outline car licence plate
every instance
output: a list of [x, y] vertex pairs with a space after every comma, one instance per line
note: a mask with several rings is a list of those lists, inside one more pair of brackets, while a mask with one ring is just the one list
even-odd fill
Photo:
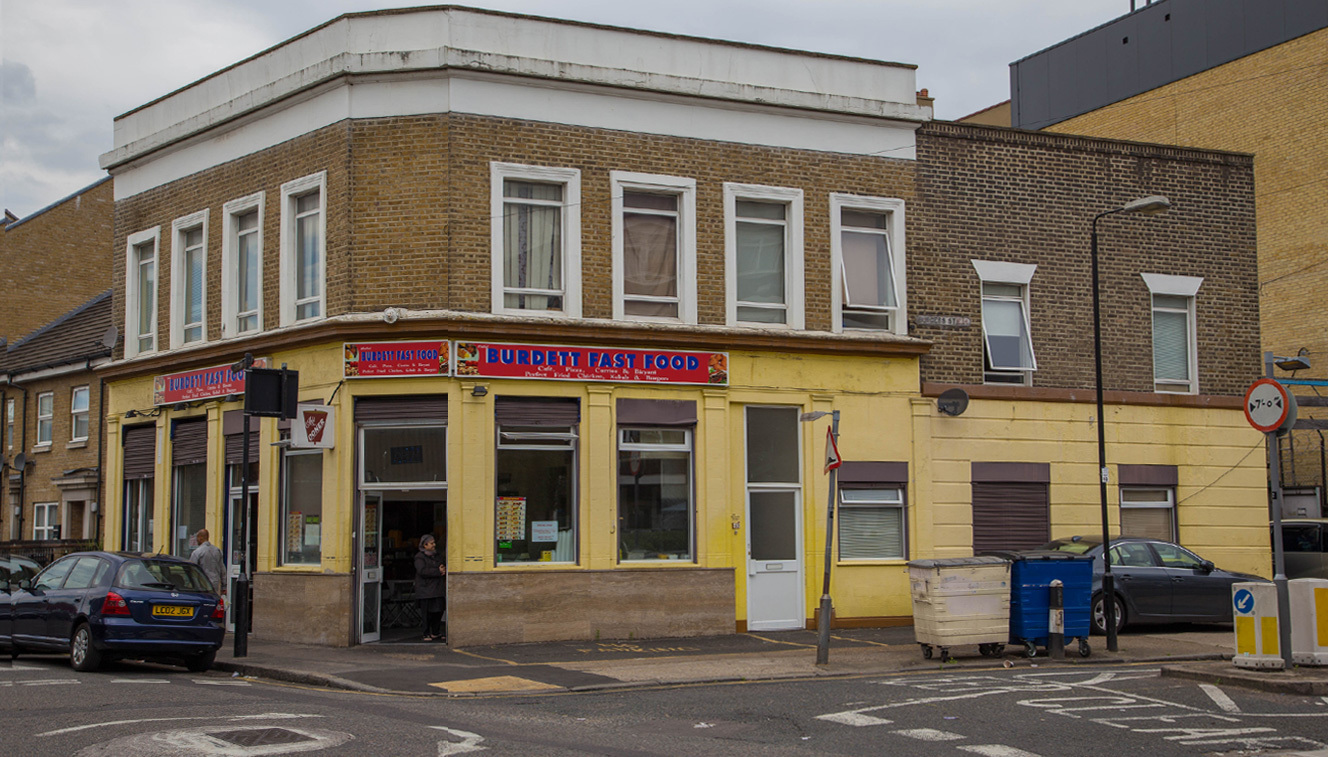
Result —
[[153, 605], [152, 614], [159, 617], [179, 617], [188, 618], [193, 616], [194, 612], [194, 608], [186, 606], [160, 605]]

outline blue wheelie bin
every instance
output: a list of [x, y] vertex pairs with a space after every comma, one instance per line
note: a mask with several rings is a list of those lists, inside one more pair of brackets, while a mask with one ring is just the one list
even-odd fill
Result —
[[1078, 639], [1078, 652], [1083, 658], [1092, 654], [1088, 639], [1090, 631], [1093, 562], [1091, 558], [1059, 552], [1033, 551], [995, 553], [1011, 561], [1010, 644], [1023, 644], [1029, 657], [1035, 656], [1039, 646], [1046, 648], [1049, 640], [1050, 583], [1058, 578], [1063, 584], [1064, 640], [1067, 650], [1073, 639]]

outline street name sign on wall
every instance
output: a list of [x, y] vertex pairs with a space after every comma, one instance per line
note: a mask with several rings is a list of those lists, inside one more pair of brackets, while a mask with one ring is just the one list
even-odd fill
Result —
[[1256, 429], [1265, 433], [1277, 431], [1290, 419], [1294, 423], [1293, 407], [1294, 401], [1283, 385], [1270, 378], [1263, 378], [1254, 382], [1247, 390], [1244, 403], [1244, 412], [1249, 423]]

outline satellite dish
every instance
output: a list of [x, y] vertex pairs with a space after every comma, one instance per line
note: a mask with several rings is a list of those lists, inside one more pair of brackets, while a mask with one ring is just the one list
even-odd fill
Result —
[[20, 453], [14, 457], [12, 467], [16, 470], [23, 472], [27, 462], [25, 453]]
[[969, 403], [969, 395], [961, 388], [956, 387], [947, 390], [938, 397], [937, 404], [938, 409], [941, 413], [952, 416], [961, 415], [966, 409]]
[[113, 348], [118, 340], [118, 328], [114, 326], [110, 326], [105, 332], [101, 340], [103, 346], [109, 350]]

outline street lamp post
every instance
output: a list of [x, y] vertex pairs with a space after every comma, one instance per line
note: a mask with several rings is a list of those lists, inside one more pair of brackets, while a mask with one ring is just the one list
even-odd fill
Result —
[[[837, 465], [829, 468], [829, 495], [827, 503], [826, 545], [824, 559], [823, 591], [818, 616], [818, 642], [816, 664], [821, 665], [828, 664], [831, 618], [833, 611], [831, 595], [831, 568], [832, 560], [834, 516], [836, 501]], [[818, 411], [803, 413], [798, 417], [801, 422], [811, 422], [827, 415], [832, 416], [831, 435], [837, 445], [838, 429], [840, 415], [838, 409], [830, 412]]]
[[1093, 218], [1091, 226], [1091, 260], [1093, 307], [1096, 401], [1100, 500], [1104, 570], [1102, 585], [1102, 596], [1107, 647], [1109, 651], [1117, 651], [1117, 619], [1114, 590], [1114, 579], [1111, 568], [1108, 503], [1107, 498], [1108, 469], [1106, 462], [1100, 306], [1100, 286], [1097, 224], [1100, 219], [1118, 213], [1143, 213], [1151, 215], [1170, 209], [1171, 202], [1164, 196], [1155, 195], [1134, 200], [1120, 207], [1103, 212]]

